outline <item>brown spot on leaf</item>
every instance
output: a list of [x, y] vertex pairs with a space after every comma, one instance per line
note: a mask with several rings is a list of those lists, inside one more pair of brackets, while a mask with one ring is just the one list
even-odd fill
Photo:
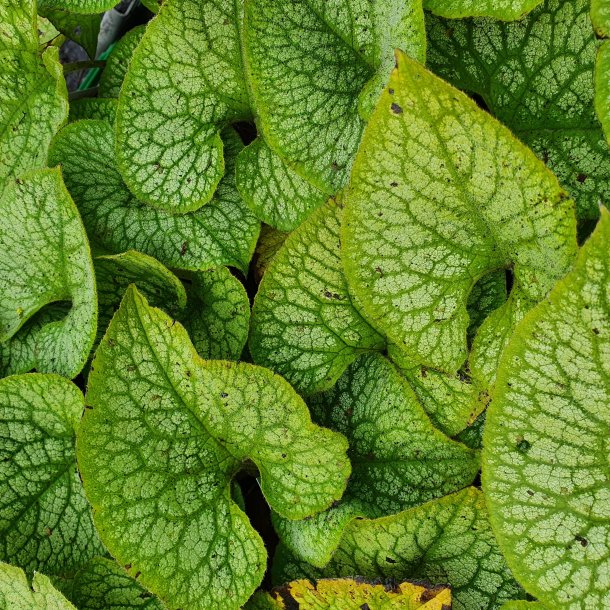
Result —
[[398, 115], [403, 113], [403, 110], [401, 106], [396, 103], [392, 103], [391, 108], [391, 109], [394, 113]]

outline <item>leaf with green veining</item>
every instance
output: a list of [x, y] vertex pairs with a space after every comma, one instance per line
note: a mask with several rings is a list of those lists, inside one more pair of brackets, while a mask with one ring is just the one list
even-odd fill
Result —
[[[342, 227], [342, 256], [350, 289], [356, 295], [366, 317], [415, 362], [453, 374], [462, 366], [469, 352], [465, 334], [469, 325], [467, 297], [480, 277], [499, 268], [512, 268], [515, 279], [508, 301], [482, 324], [477, 336], [485, 335], [485, 351], [474, 346], [477, 371], [487, 371], [501, 352], [515, 318], [544, 297], [552, 285], [571, 265], [576, 249], [574, 206], [549, 170], [505, 128], [475, 105], [468, 97], [436, 77], [401, 52], [397, 52], [398, 65], [368, 125], [353, 170]], [[491, 382], [493, 375], [481, 380], [483, 384]]]
[[120, 38], [112, 50], [106, 61], [99, 83], [99, 96], [106, 98], [111, 98], [118, 97], [133, 54], [137, 46], [141, 40], [145, 30], [145, 26], [141, 25], [133, 28]]
[[305, 403], [284, 380], [267, 370], [248, 364], [200, 360], [183, 327], [158, 310], [150, 307], [134, 288], [129, 288], [98, 350], [89, 380], [86, 411], [78, 433], [77, 456], [86, 492], [93, 507], [96, 527], [111, 553], [138, 575], [140, 580], [172, 608], [185, 607], [204, 610], [238, 608], [250, 595], [263, 577], [266, 554], [262, 541], [230, 496], [230, 480], [250, 459], [260, 471], [262, 492], [273, 509], [290, 519], [303, 518], [326, 508], [343, 493], [350, 467], [345, 454], [347, 442], [339, 435], [311, 424]]
[[61, 10], [78, 14], [85, 14], [102, 13], [113, 8], [121, 0], [38, 0], [38, 5], [42, 12], [48, 10]]
[[[0, 342], [0, 374], [20, 373], [35, 369], [41, 372], [55, 372], [71, 378], [76, 376], [85, 364], [96, 333], [97, 311], [95, 279], [87, 237], [76, 207], [65, 187], [58, 168], [32, 171], [8, 185], [0, 201]], [[35, 332], [31, 334], [29, 327], [40, 315], [44, 316], [47, 305], [69, 301], [71, 306], [64, 316], [37, 327]]]
[[253, 305], [249, 347], [254, 361], [280, 373], [302, 393], [309, 394], [331, 387], [349, 364], [363, 351], [382, 350], [386, 342], [362, 317], [353, 305], [343, 274], [339, 254], [339, 238], [341, 203], [331, 199], [326, 205], [316, 211], [296, 230], [289, 236], [281, 250], [275, 255], [262, 280]]
[[80, 98], [70, 102], [69, 121], [72, 122], [85, 119], [101, 120], [113, 125], [116, 117], [117, 100], [113, 98]]
[[84, 15], [71, 13], [65, 10], [48, 8], [40, 12], [64, 35], [84, 48], [90, 58], [95, 60], [98, 39], [102, 18], [102, 13]]
[[30, 583], [24, 572], [19, 568], [0, 562], [0, 608], [8, 610], [76, 610], [68, 601], [53, 585], [49, 578], [40, 573], [35, 573]]
[[454, 610], [496, 610], [506, 601], [523, 597], [523, 593], [511, 574], [497, 545], [489, 523], [483, 494], [473, 487], [395, 515], [374, 520], [355, 521], [350, 524], [329, 564], [322, 571], [296, 559], [283, 546], [279, 547], [274, 559], [273, 576], [275, 583], [281, 583], [301, 578], [340, 577], [358, 575], [368, 578], [383, 578], [423, 580], [435, 584], [449, 584], [452, 590]]
[[245, 270], [253, 253], [259, 231], [259, 222], [242, 200], [235, 186], [233, 163], [242, 146], [236, 134], [231, 130], [224, 132], [227, 174], [218, 189], [213, 200], [200, 210], [189, 214], [177, 215], [154, 209], [135, 199], [123, 182], [116, 168], [114, 153], [114, 138], [112, 125], [101, 121], [81, 121], [65, 127], [54, 140], [49, 159], [51, 164], [61, 163], [66, 183], [81, 213], [91, 240], [99, 243], [112, 252], [118, 253], [130, 249], [138, 250], [156, 258], [168, 267], [194, 270], [229, 265]]
[[240, 44], [241, 2], [212, 0], [167, 0], [158, 14], [149, 25], [133, 56], [121, 90], [117, 119], [117, 154], [118, 166], [125, 181], [136, 197], [159, 209], [176, 213], [194, 211], [210, 200], [225, 170], [221, 129], [228, 124], [251, 117], [247, 88], [244, 79]]
[[424, 0], [424, 7], [438, 15], [450, 18], [476, 17], [486, 16], [501, 20], [515, 20], [519, 19], [540, 4], [544, 0]]
[[270, 263], [281, 248], [288, 237], [288, 233], [279, 231], [267, 225], [263, 224], [253, 257], [251, 267], [255, 282], [259, 284]]
[[148, 591], [113, 560], [98, 557], [93, 559], [76, 574], [65, 593], [79, 610], [165, 610], [165, 606], [152, 594]]
[[364, 124], [361, 114], [367, 116], [387, 78], [393, 64], [393, 51], [396, 46], [423, 61], [425, 54], [425, 37], [421, 0], [391, 0], [382, 2], [373, 0], [345, 0], [329, 3], [319, 0], [247, 0], [245, 7], [244, 34], [245, 55], [255, 110], [266, 141], [272, 149], [299, 173], [325, 192], [334, 193], [346, 183]]
[[607, 0], [591, 0], [591, 20], [597, 36], [604, 40], [601, 44], [598, 51], [595, 72], [595, 106], [597, 115], [602, 124], [606, 139], [610, 144], [610, 41], [606, 40], [610, 35], [610, 5]]
[[538, 602], [519, 600], [507, 602], [502, 606], [500, 610], [545, 610], [544, 606]]
[[243, 198], [261, 221], [282, 231], [292, 231], [314, 210], [326, 202], [327, 195], [313, 186], [286, 165], [269, 147], [263, 138], [259, 137], [242, 151], [237, 159], [236, 168], [237, 186]]
[[362, 356], [350, 366], [334, 387], [326, 393], [312, 397], [309, 403], [315, 422], [344, 434], [349, 442], [348, 455], [353, 468], [350, 481], [341, 501], [327, 511], [303, 521], [291, 521], [275, 517], [275, 524], [282, 540], [301, 558], [314, 565], [323, 566], [328, 562], [349, 522], [358, 516], [372, 518], [390, 515], [460, 489], [472, 483], [479, 470], [478, 454], [451, 440], [434, 428], [410, 386], [389, 361], [376, 353]]
[[508, 563], [523, 586], [547, 607], [569, 610], [610, 606], [610, 585], [608, 569], [610, 558], [610, 487], [608, 483], [608, 428], [610, 424], [610, 240], [610, 213], [603, 208], [600, 223], [581, 251], [573, 270], [557, 284], [547, 299], [527, 315], [518, 327], [501, 361], [496, 392], [485, 426], [483, 480], [493, 526]]
[[487, 19], [447, 20], [431, 17], [428, 21], [429, 46], [428, 65], [435, 72], [460, 88], [480, 95], [492, 113], [503, 122], [545, 162], [575, 199], [579, 220], [598, 218], [599, 202], [610, 199], [610, 150], [604, 138], [594, 107], [594, 68], [598, 44], [591, 24], [589, 0], [546, 0], [522, 21], [507, 23]]
[[52, 137], [66, 119], [68, 111], [67, 92], [57, 47], [49, 47], [40, 54], [35, 4], [34, 0], [3, 0], [0, 4], [0, 195], [9, 178], [18, 176], [25, 171], [43, 166], [46, 160], [46, 152]]
[[77, 470], [75, 450], [76, 432], [84, 406], [83, 396], [76, 386], [64, 378], [53, 375], [29, 374], [9, 377], [0, 380], [0, 559], [23, 568], [29, 573], [38, 569], [48, 574], [70, 574], [96, 555], [105, 552], [93, 526], [91, 511], [84, 494]]
[[408, 582], [400, 583], [368, 583], [359, 579], [343, 579], [319, 579], [314, 582], [306, 580], [297, 580], [275, 589], [270, 593], [259, 593], [246, 605], [246, 610], [286, 610], [293, 608], [300, 610], [386, 610], [448, 610], [451, 606], [451, 590], [445, 586], [432, 587]]

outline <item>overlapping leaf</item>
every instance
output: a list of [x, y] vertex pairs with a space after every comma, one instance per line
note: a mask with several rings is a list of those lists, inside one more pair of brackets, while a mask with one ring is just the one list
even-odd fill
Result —
[[430, 45], [428, 62], [431, 69], [460, 88], [480, 95], [492, 113], [503, 122], [553, 170], [562, 184], [576, 200], [579, 219], [597, 218], [599, 211], [598, 200], [610, 197], [610, 150], [604, 138], [594, 107], [594, 65], [598, 46], [591, 22], [589, 0], [546, 0], [526, 18], [514, 23], [477, 19], [455, 21], [432, 18], [427, 22]]
[[544, 0], [424, 0], [424, 7], [439, 15], [451, 18], [458, 18], [480, 16], [486, 16], [502, 20], [515, 20], [520, 18], [540, 4]]
[[425, 55], [425, 39], [421, 0], [392, 0], [386, 2], [346, 0], [330, 4], [317, 0], [247, 0], [245, 7], [244, 40], [246, 61], [255, 108], [261, 129], [269, 146], [292, 167], [322, 190], [332, 194], [346, 183], [364, 124], [361, 115], [368, 115], [392, 67], [394, 48], [400, 47], [422, 61]]
[[118, 4], [117, 0], [37, 0], [41, 9], [56, 9], [74, 13], [86, 14], [101, 13], [111, 9]]
[[112, 554], [125, 564], [171, 608], [212, 609], [238, 608], [260, 583], [265, 567], [265, 549], [257, 533], [231, 498], [229, 482], [248, 459], [258, 465], [263, 493], [275, 511], [291, 519], [302, 518], [324, 509], [341, 496], [349, 473], [345, 440], [337, 434], [311, 424], [305, 404], [285, 381], [264, 369], [252, 365], [200, 360], [182, 327], [160, 311], [149, 307], [136, 290], [130, 287], [98, 350], [89, 380], [86, 411], [78, 435], [78, 458], [87, 495], [93, 506], [96, 526]]
[[468, 295], [481, 276], [500, 268], [512, 268], [515, 283], [507, 303], [486, 320], [475, 339], [470, 368], [484, 384], [492, 381], [497, 360], [516, 320], [532, 305], [544, 297], [554, 282], [568, 270], [576, 250], [574, 205], [545, 166], [504, 128], [465, 96], [398, 51], [398, 65], [368, 125], [355, 165], [346, 201], [342, 234], [342, 254], [349, 285], [367, 317], [403, 352], [417, 363], [454, 374], [467, 359]]
[[83, 217], [83, 221], [91, 237], [112, 252], [118, 253], [132, 248], [154, 257], [171, 268], [198, 270], [224, 265], [231, 265], [245, 271], [253, 252], [259, 230], [259, 222], [242, 200], [235, 186], [234, 161], [242, 146], [236, 134], [231, 130], [224, 132], [227, 173], [220, 185], [213, 200], [202, 209], [189, 214], [177, 215], [154, 209], [136, 200], [124, 184], [116, 168], [114, 153], [114, 138], [112, 125], [102, 121], [80, 121], [63, 129], [54, 140], [49, 159], [51, 164], [61, 163], [66, 183]]
[[352, 473], [348, 487], [341, 501], [328, 510], [304, 521], [291, 521], [275, 517], [275, 524], [282, 539], [299, 557], [315, 565], [322, 566], [326, 564], [339, 543], [346, 526], [355, 516], [373, 518], [393, 514], [463, 488], [472, 483], [480, 467], [476, 453], [449, 439], [434, 428], [409, 385], [388, 360], [376, 353], [361, 357], [349, 367], [332, 390], [312, 398], [310, 404], [316, 422], [344, 434], [348, 440]]
[[610, 605], [610, 585], [608, 567], [610, 560], [610, 488], [608, 484], [608, 428], [610, 424], [610, 241], [610, 214], [604, 209], [598, 227], [583, 248], [573, 270], [554, 288], [549, 297], [527, 316], [517, 328], [500, 366], [497, 391], [487, 419], [484, 441], [484, 483], [493, 526], [509, 565], [525, 588], [549, 608], [579, 609], [604, 607]]
[[[63, 183], [60, 170], [35, 170], [18, 180], [12, 180], [5, 190], [0, 203], [0, 374], [22, 373], [34, 369], [40, 372], [55, 372], [71, 378], [76, 376], [85, 364], [95, 336], [97, 320], [97, 304], [94, 272], [86, 234], [77, 210]], [[70, 306], [51, 312], [46, 305], [70, 301]]]
[[[69, 380], [53, 375], [31, 374], [10, 377], [0, 380], [0, 559], [23, 568], [29, 573], [38, 569], [49, 574], [70, 574], [94, 556], [105, 552], [93, 527], [91, 511], [84, 494], [77, 470], [75, 450], [76, 431], [84, 406], [82, 393]], [[0, 605], [7, 610], [14, 607]]]

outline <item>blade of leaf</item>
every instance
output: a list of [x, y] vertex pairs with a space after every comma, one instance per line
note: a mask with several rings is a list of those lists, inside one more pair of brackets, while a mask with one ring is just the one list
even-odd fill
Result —
[[491, 17], [502, 20], [518, 20], [542, 2], [544, 0], [424, 0], [424, 7], [436, 14], [444, 17], [453, 18], [459, 18], [479, 16]]

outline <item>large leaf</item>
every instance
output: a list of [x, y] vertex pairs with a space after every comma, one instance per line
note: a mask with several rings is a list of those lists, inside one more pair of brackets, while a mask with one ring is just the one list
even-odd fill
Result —
[[292, 521], [276, 517], [275, 524], [282, 539], [293, 552], [313, 565], [323, 566], [327, 563], [339, 543], [345, 528], [355, 516], [372, 518], [390, 515], [460, 489], [472, 483], [479, 469], [478, 454], [449, 439], [434, 428], [410, 386], [389, 361], [376, 353], [361, 357], [349, 367], [332, 390], [312, 398], [310, 405], [316, 422], [344, 434], [348, 440], [352, 474], [344, 497], [329, 510], [303, 521]]
[[79, 610], [165, 610], [165, 606], [153, 595], [144, 588], [121, 567], [115, 561], [100, 557], [92, 560], [78, 572], [69, 584], [65, 593]]
[[289, 236], [281, 250], [275, 255], [262, 280], [253, 306], [250, 342], [250, 351], [255, 361], [280, 373], [302, 393], [308, 394], [331, 387], [349, 364], [363, 351], [384, 349], [385, 341], [361, 316], [353, 305], [343, 274], [339, 253], [339, 233], [342, 210], [340, 201], [330, 200], [325, 206], [317, 210], [296, 230]]
[[292, 557], [283, 546], [279, 548], [274, 561], [274, 581], [281, 583], [300, 578], [336, 577], [359, 575], [368, 579], [389, 578], [398, 580], [415, 579], [438, 584], [449, 584], [452, 591], [454, 610], [496, 610], [506, 601], [521, 597], [523, 593], [508, 569], [492, 533], [487, 514], [483, 494], [472, 487], [460, 492], [392, 516], [373, 520], [355, 521], [351, 523], [330, 563], [321, 571]]
[[37, 569], [49, 574], [61, 574], [72, 573], [94, 556], [105, 552], [93, 527], [91, 511], [84, 494], [77, 470], [75, 450], [76, 431], [84, 406], [83, 395], [70, 381], [54, 375], [30, 374], [10, 377], [0, 380], [0, 559], [22, 567], [29, 573]]
[[76, 610], [72, 604], [55, 588], [49, 578], [39, 573], [34, 574], [31, 584], [22, 570], [13, 566], [0, 562], [0, 608], [8, 610]]
[[241, 2], [219, 2], [215, 0], [167, 0], [147, 29], [132, 58], [121, 92], [117, 117], [117, 147], [118, 165], [127, 185], [138, 198], [158, 208], [176, 213], [196, 210], [211, 199], [224, 171], [223, 144], [219, 131], [227, 124], [250, 117], [249, 101], [243, 74], [240, 41]]
[[448, 610], [451, 606], [451, 590], [447, 587], [428, 587], [407, 582], [396, 584], [367, 583], [359, 579], [320, 579], [313, 583], [307, 580], [294, 581], [269, 593], [257, 594], [246, 607], [246, 610], [287, 610], [292, 607], [301, 610], [384, 610], [400, 609], [405, 610]]
[[67, 185], [83, 217], [83, 221], [93, 241], [116, 253], [134, 249], [154, 257], [169, 267], [196, 270], [230, 264], [246, 271], [254, 249], [259, 230], [259, 222], [242, 200], [235, 187], [232, 163], [242, 147], [236, 134], [231, 131], [225, 132], [225, 152], [227, 156], [227, 175], [219, 187], [213, 200], [202, 209], [189, 214], [175, 215], [151, 208], [135, 199], [124, 184], [116, 168], [114, 153], [114, 138], [112, 125], [102, 121], [80, 121], [63, 129], [54, 140], [50, 154], [50, 164], [61, 163]]
[[579, 219], [597, 218], [599, 214], [599, 199], [610, 199], [610, 152], [594, 110], [594, 65], [598, 46], [591, 23], [589, 0], [546, 0], [526, 18], [514, 23], [477, 19], [455, 21], [432, 18], [427, 22], [430, 44], [428, 63], [433, 71], [460, 88], [480, 95], [492, 113], [502, 121], [546, 163], [576, 200]]
[[[604, 40], [598, 51], [595, 75], [595, 105], [597, 114], [602, 124], [607, 141], [610, 142], [610, 41]], [[596, 33], [599, 38], [606, 39], [610, 37], [610, 6], [607, 0], [591, 0], [591, 19]]]
[[512, 268], [515, 283], [508, 301], [482, 324], [473, 348], [476, 358], [470, 367], [484, 383], [492, 380], [496, 362], [516, 320], [530, 307], [543, 298], [556, 280], [568, 270], [576, 249], [574, 206], [549, 170], [505, 128], [476, 106], [472, 100], [435, 76], [401, 52], [397, 52], [398, 65], [368, 125], [354, 168], [346, 200], [342, 236], [342, 252], [347, 279], [366, 316], [402, 351], [421, 364], [454, 374], [467, 358], [467, 297], [480, 277], [499, 268]]
[[424, 7], [439, 15], [451, 18], [458, 18], [480, 16], [487, 16], [503, 20], [517, 20], [540, 4], [544, 0], [424, 0]]
[[93, 506], [96, 526], [112, 554], [130, 569], [171, 608], [187, 607], [192, 610], [238, 608], [256, 588], [264, 574], [266, 553], [261, 539], [230, 496], [230, 480], [249, 459], [259, 468], [262, 492], [275, 510], [288, 518], [302, 518], [324, 509], [341, 496], [349, 473], [345, 440], [339, 435], [311, 424], [305, 404], [285, 381], [259, 366], [200, 360], [183, 327], [158, 310], [151, 308], [135, 289], [130, 287], [98, 350], [89, 380], [86, 411], [78, 435], [78, 459], [87, 495]]
[[603, 208], [601, 222], [580, 253], [574, 269], [554, 288], [549, 297], [527, 316], [517, 328], [501, 363], [496, 394], [487, 418], [484, 440], [484, 483], [493, 526], [509, 565], [525, 588], [547, 607], [570, 610], [607, 607], [610, 603], [610, 585], [608, 567], [610, 559], [610, 488], [608, 484], [608, 428], [610, 424], [610, 239], [610, 214]]
[[[59, 169], [35, 170], [8, 185], [0, 201], [0, 342], [0, 374], [6, 374], [26, 372], [34, 368], [40, 372], [55, 372], [71, 378], [78, 374], [86, 361], [95, 336], [97, 320], [97, 305], [94, 272], [86, 234], [76, 207], [65, 187]], [[64, 315], [41, 325], [36, 324], [36, 318], [46, 313], [44, 307], [55, 302], [70, 300], [72, 305]], [[35, 332], [30, 332], [32, 324], [36, 326]]]
[[425, 38], [421, 0], [360, 1], [352, 0], [330, 3], [319, 0], [247, 0], [245, 8], [244, 40], [246, 61], [259, 124], [270, 147], [301, 174], [327, 193], [333, 193], [346, 183], [354, 155], [359, 143], [364, 123], [360, 113], [367, 115], [385, 82], [393, 64], [393, 49], [398, 46], [422, 61], [425, 56]]
[[8, 179], [19, 175], [27, 170], [41, 167], [45, 164], [47, 148], [54, 134], [67, 117], [68, 109], [67, 91], [56, 47], [49, 47], [40, 55], [39, 50], [36, 12], [34, 0], [3, 0], [0, 4], [0, 196]]

